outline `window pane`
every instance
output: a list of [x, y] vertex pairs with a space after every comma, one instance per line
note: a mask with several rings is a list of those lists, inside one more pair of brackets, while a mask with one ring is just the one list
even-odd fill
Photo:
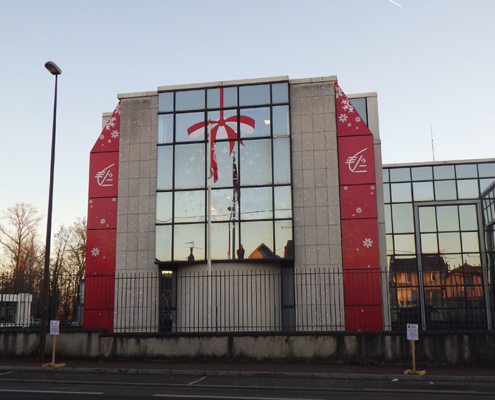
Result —
[[435, 180], [442, 179], [454, 179], [455, 177], [454, 170], [454, 166], [450, 165], [451, 166], [434, 166], [434, 178]]
[[165, 225], [163, 226], [156, 226], [156, 253], [155, 255], [157, 260], [162, 261], [171, 261], [172, 237], [172, 225]]
[[245, 188], [241, 189], [241, 219], [269, 219], [273, 218], [272, 205], [272, 191], [271, 187], [264, 187], [262, 188]]
[[457, 179], [470, 178], [477, 178], [477, 165], [475, 164], [462, 164], [456, 166], [456, 177]]
[[197, 141], [201, 141], [205, 140], [205, 117], [204, 112], [196, 112], [194, 113], [176, 114], [175, 140], [178, 142]]
[[435, 190], [436, 200], [455, 200], [456, 198], [456, 187], [455, 182], [456, 181], [453, 180], [449, 181], [439, 181], [435, 182]]
[[292, 216], [291, 190], [290, 186], [285, 186], [281, 187], [274, 187], [275, 199], [275, 218], [291, 218]]
[[173, 92], [166, 92], [164, 93], [159, 93], [158, 98], [158, 111], [161, 112], [169, 112], [174, 110], [173, 103]]
[[241, 242], [243, 245], [245, 252], [245, 258], [255, 259], [264, 258], [273, 258], [273, 225], [272, 221], [259, 221], [255, 222], [247, 222], [241, 223]]
[[165, 143], [171, 143], [173, 139], [173, 114], [165, 114], [161, 115], [158, 115], [158, 144]]
[[392, 196], [392, 201], [393, 203], [400, 202], [409, 202], [412, 200], [411, 195], [411, 184], [409, 183], [401, 183], [399, 184], [391, 184]]
[[[189, 255], [193, 254], [194, 260], [205, 260], [205, 224], [179, 224], [174, 226], [174, 261], [182, 261], [191, 260]], [[192, 247], [192, 253], [190, 252]]]
[[[234, 175], [237, 170], [237, 178], [239, 180], [238, 165], [238, 157], [236, 157], [238, 150], [238, 141], [232, 141], [230, 142], [216, 142], [215, 147], [215, 156], [217, 161], [218, 173], [218, 178], [217, 182], [212, 182], [213, 187], [234, 187]], [[232, 145], [232, 154], [229, 153]], [[237, 186], [239, 185], [239, 181], [237, 180]]]
[[237, 202], [234, 208], [233, 199], [233, 189], [224, 189], [222, 190], [212, 190], [211, 196], [212, 206], [212, 221], [226, 221], [233, 220], [237, 219], [237, 214], [239, 211]]
[[358, 113], [361, 118], [366, 125], [368, 125], [367, 116], [367, 109], [366, 98], [351, 98], [349, 99], [352, 105]]
[[389, 171], [388, 169], [384, 169], [382, 170], [383, 182], [389, 182]]
[[478, 198], [479, 196], [478, 185], [478, 181], [476, 180], [459, 180], [457, 181], [458, 193], [459, 199]]
[[173, 154], [171, 146], [158, 146], [157, 151], [157, 190], [165, 190], [172, 189]]
[[384, 190], [384, 203], [390, 203], [391, 199], [390, 198], [390, 186], [388, 184], [384, 184], [383, 186]]
[[420, 232], [436, 232], [437, 230], [436, 224], [435, 209], [434, 207], [420, 207], [418, 211], [419, 211]]
[[394, 169], [390, 169], [390, 180], [391, 182], [410, 181], [410, 172], [409, 168], [392, 168]]
[[414, 181], [418, 181], [431, 180], [433, 179], [432, 171], [432, 167], [416, 167], [411, 169], [413, 182]]
[[156, 223], [172, 223], [172, 192], [157, 193], [156, 200]]
[[175, 146], [176, 150], [175, 177], [175, 189], [200, 188], [205, 188], [205, 144], [190, 144], [188, 145], [179, 145]]
[[211, 246], [212, 255], [212, 259], [217, 260], [222, 260], [233, 259], [235, 251], [239, 248], [239, 236], [237, 233], [237, 229], [234, 228], [234, 224], [230, 223], [213, 223], [211, 226], [212, 248]]
[[278, 107], [273, 107], [272, 111], [273, 115], [272, 127], [273, 131], [273, 137], [282, 136], [289, 136], [290, 132], [289, 125], [289, 110], [288, 106], [276, 106]]
[[479, 180], [480, 184], [480, 191], [482, 192], [489, 188], [495, 181], [493, 178], [488, 178], [490, 179], [481, 179]]
[[249, 125], [244, 127], [248, 129], [243, 129], [243, 125], [241, 125], [241, 137], [270, 137], [270, 127], [271, 123], [270, 114], [270, 110], [267, 106], [262, 108], [241, 109], [240, 112], [241, 117], [244, 116], [254, 119], [254, 132]]
[[393, 239], [392, 235], [386, 235], [386, 241], [387, 251], [387, 255], [391, 255], [394, 254]]
[[465, 252], [479, 252], [479, 242], [478, 233], [476, 232], [463, 232], [461, 233], [462, 245], [462, 251]]
[[483, 178], [484, 177], [495, 177], [495, 163], [481, 163], [483, 164], [478, 164], [479, 177]]
[[275, 221], [275, 231], [276, 251], [276, 255], [282, 258], [290, 258], [294, 257], [294, 250], [292, 236], [292, 221]]
[[180, 111], [183, 110], [188, 110], [205, 109], [205, 90], [191, 90], [189, 91], [182, 91], [176, 92], [176, 110]]
[[272, 164], [271, 157], [271, 140], [246, 140], [240, 150], [241, 155], [240, 160], [241, 171], [240, 176], [241, 185], [245, 186], [250, 185], [263, 185], [272, 183], [272, 173], [271, 168]]
[[392, 233], [392, 227], [391, 206], [389, 205], [385, 205], [385, 219], [386, 229], [386, 233]]
[[413, 184], [414, 200], [417, 201], [425, 201], [434, 200], [433, 186], [433, 182], [414, 182]]
[[457, 206], [437, 206], [437, 211], [438, 231], [459, 231], [459, 226]]
[[181, 191], [175, 192], [175, 199], [174, 206], [175, 210], [174, 215], [174, 222], [198, 222], [205, 221], [205, 193], [204, 189], [199, 191]]
[[414, 232], [413, 213], [412, 208], [412, 204], [394, 204], [392, 210], [393, 225], [394, 233], [405, 233]]
[[215, 141], [226, 140], [236, 140], [238, 136], [237, 122], [237, 114], [235, 110], [226, 110], [222, 112], [222, 116], [223, 120], [221, 122], [220, 111], [211, 111], [207, 113], [207, 120], [211, 120], [212, 122], [211, 128], [213, 133], [215, 133]]
[[288, 103], [289, 99], [288, 92], [288, 85], [287, 81], [282, 83], [272, 84], [272, 103], [276, 104], [277, 103]]
[[476, 211], [476, 205], [459, 205], [459, 210], [461, 230], [465, 231], [470, 230], [478, 230], [477, 216]]
[[395, 254], [410, 255], [415, 255], [416, 253], [414, 235], [394, 235]]
[[438, 236], [439, 243], [439, 247], [443, 253], [461, 253], [460, 240], [460, 235], [458, 231], [454, 233], [439, 233]]
[[[233, 107], [237, 106], [237, 87], [228, 87], [224, 88], [208, 89], [207, 92], [207, 105], [208, 109], [217, 108], [226, 108]], [[223, 90], [223, 106], [221, 106], [220, 101], [220, 95]]]
[[270, 85], [264, 84], [265, 85], [242, 86], [239, 89], [239, 100], [240, 106], [261, 105], [270, 103]]
[[290, 138], [277, 138], [273, 140], [274, 150], [273, 149], [274, 160], [273, 164], [274, 170], [274, 184], [290, 184], [291, 180], [290, 157]]
[[438, 254], [438, 250], [437, 235], [435, 234], [421, 234], [421, 250], [423, 254]]

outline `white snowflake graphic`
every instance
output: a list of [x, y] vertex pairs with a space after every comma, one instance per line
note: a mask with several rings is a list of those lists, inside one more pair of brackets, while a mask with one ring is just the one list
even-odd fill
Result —
[[91, 252], [91, 255], [95, 257], [96, 257], [100, 254], [100, 250], [97, 248], [93, 248]]
[[342, 122], [346, 122], [348, 118], [346, 114], [340, 114], [339, 117], [339, 121]]
[[107, 123], [105, 127], [105, 130], [109, 130], [115, 126], [115, 124], [114, 119], [110, 119]]
[[105, 224], [106, 222], [106, 220], [105, 219], [101, 219], [100, 222], [101, 224]]
[[348, 190], [348, 186], [344, 186], [344, 190]]
[[111, 133], [112, 138], [116, 139], [116, 137], [117, 139], [119, 135], [119, 131], [115, 130]]
[[363, 241], [363, 246], [367, 248], [368, 248], [372, 247], [373, 243], [373, 241], [369, 238], [365, 238]]
[[120, 114], [121, 112], [121, 104], [119, 103], [116, 108], [114, 112], [117, 114]]
[[102, 140], [106, 137], [104, 135], [100, 135], [99, 139]]
[[375, 186], [371, 186], [371, 190], [374, 190], [375, 188]]
[[359, 208], [356, 208], [356, 213], [358, 213], [358, 214], [362, 212], [362, 208], [361, 207], [357, 207]]
[[356, 117], [355, 120], [356, 122], [360, 122], [361, 120], [361, 118], [360, 117]]

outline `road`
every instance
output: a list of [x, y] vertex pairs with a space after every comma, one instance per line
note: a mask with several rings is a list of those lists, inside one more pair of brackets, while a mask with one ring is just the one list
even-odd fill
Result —
[[334, 399], [351, 400], [388, 399], [414, 400], [427, 398], [437, 400], [460, 400], [478, 398], [493, 398], [495, 394], [495, 383], [469, 382], [435, 382], [424, 380], [401, 379], [397, 380], [320, 379], [258, 377], [180, 375], [146, 374], [74, 373], [35, 371], [3, 371], [0, 377], [0, 398], [11, 399], [72, 399], [170, 399], [187, 400], [191, 399], [248, 400], [307, 400]]

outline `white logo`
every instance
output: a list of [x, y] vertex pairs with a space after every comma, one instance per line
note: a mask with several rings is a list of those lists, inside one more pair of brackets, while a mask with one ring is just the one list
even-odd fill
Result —
[[97, 184], [102, 187], [106, 187], [113, 186], [113, 175], [110, 169], [112, 167], [116, 164], [114, 163], [113, 163], [102, 170], [96, 173], [95, 178], [97, 180]]
[[361, 153], [365, 152], [368, 148], [364, 148], [364, 149], [351, 156], [348, 157], [345, 163], [348, 165], [349, 170], [353, 173], [366, 173], [367, 171], [367, 167], [366, 160]]

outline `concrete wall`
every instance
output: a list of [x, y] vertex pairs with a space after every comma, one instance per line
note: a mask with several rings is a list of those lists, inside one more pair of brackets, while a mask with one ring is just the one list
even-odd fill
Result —
[[[238, 334], [229, 335], [207, 334], [194, 334], [177, 336], [155, 335], [104, 334], [99, 332], [62, 332], [57, 338], [57, 359], [72, 358], [136, 358], [206, 360], [211, 359], [291, 362], [295, 361], [352, 364], [398, 364], [411, 365], [411, 346], [403, 333], [373, 333], [301, 335], [281, 335], [269, 334], [253, 336]], [[419, 366], [447, 365], [472, 366], [492, 366], [495, 358], [495, 332], [471, 332], [469, 333], [421, 333], [420, 340], [416, 342], [416, 358]], [[0, 331], [0, 357], [24, 357], [37, 355], [39, 347], [39, 333], [24, 331]], [[47, 337], [47, 354], [51, 354], [52, 337]]]

